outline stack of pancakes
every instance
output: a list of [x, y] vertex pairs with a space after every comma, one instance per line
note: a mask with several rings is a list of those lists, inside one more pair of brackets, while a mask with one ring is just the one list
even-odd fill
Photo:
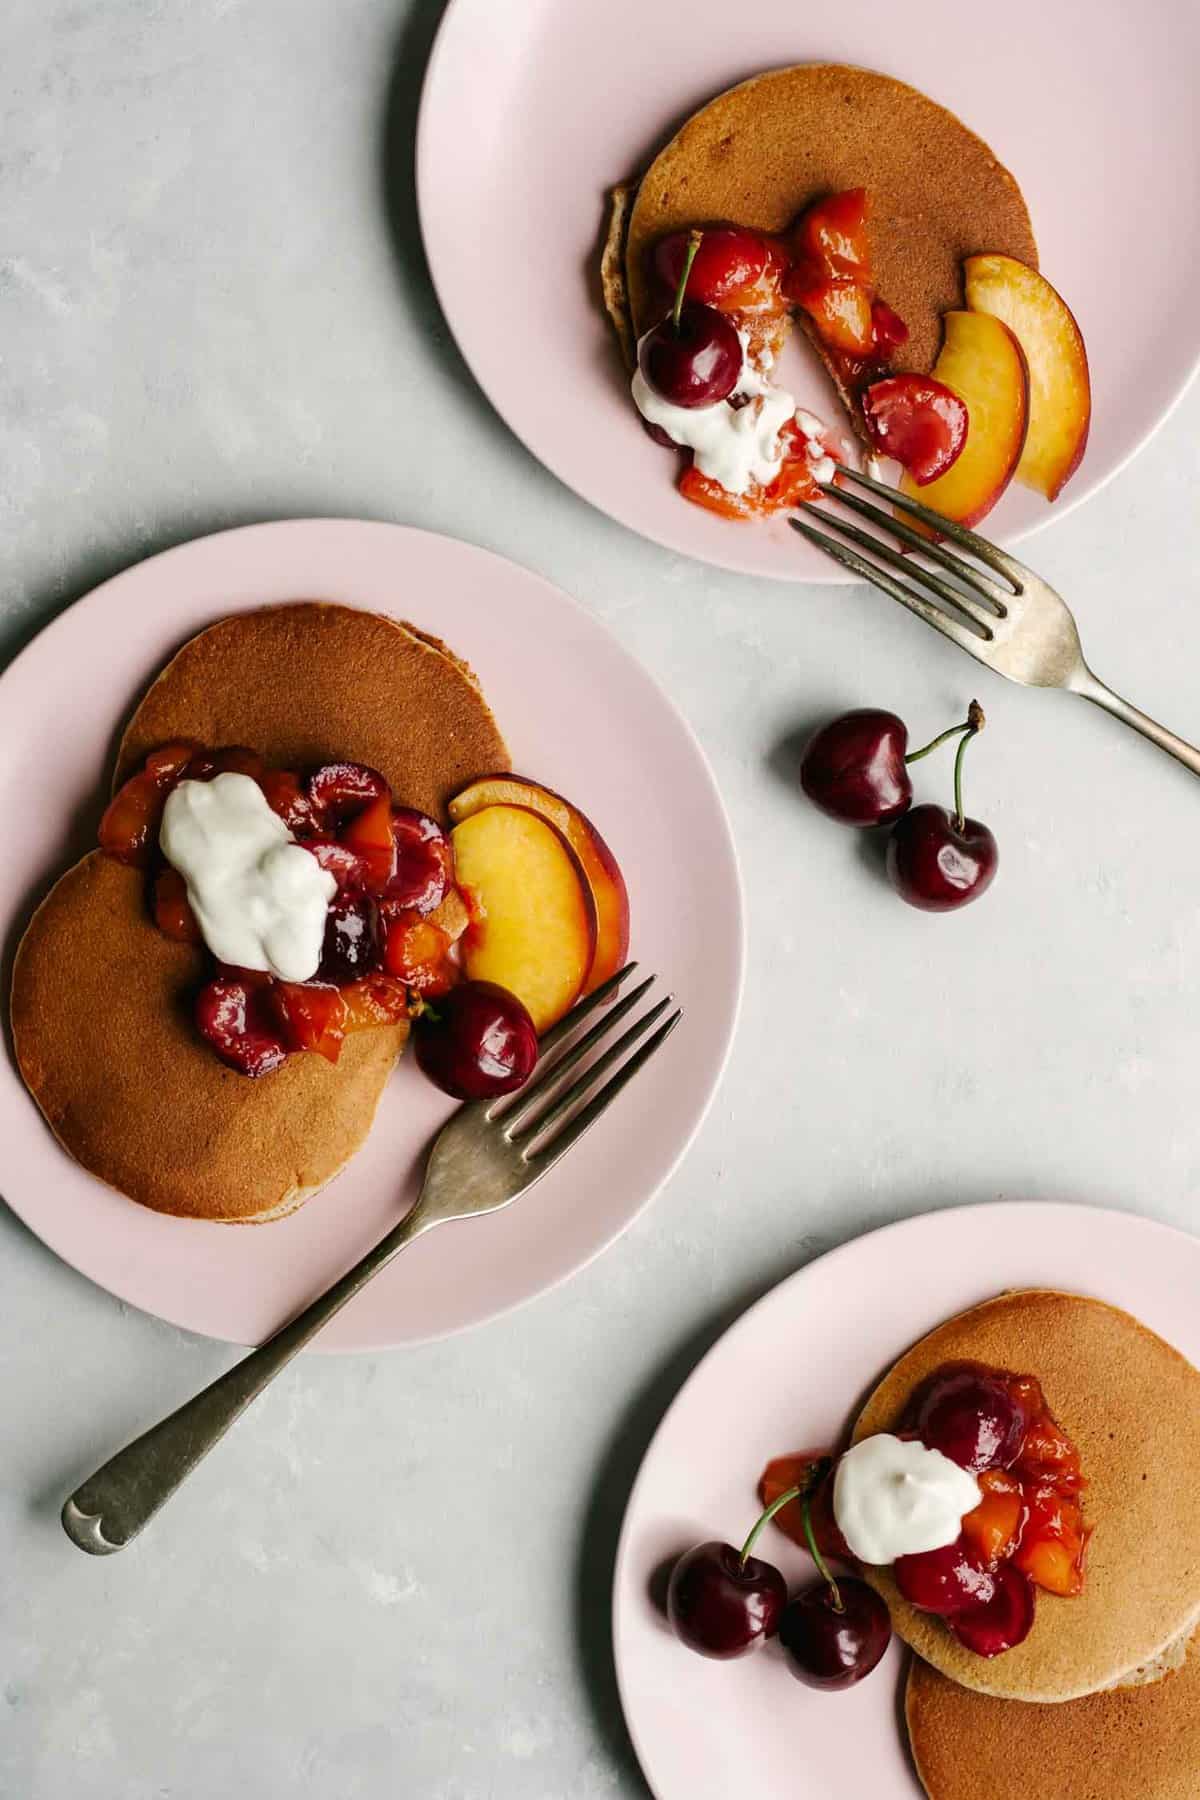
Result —
[[[163, 937], [149, 914], [145, 875], [94, 850], [62, 877], [36, 912], [16, 953], [11, 1000], [13, 1039], [21, 1074], [59, 1141], [89, 1172], [142, 1204], [162, 1212], [213, 1220], [261, 1222], [285, 1215], [333, 1178], [361, 1145], [408, 1033], [404, 1021], [348, 1036], [336, 1066], [312, 1054], [293, 1056], [275, 1073], [255, 1082], [222, 1065], [194, 1028], [191, 1003], [209, 965], [207, 952]], [[149, 750], [175, 739], [193, 739], [209, 747], [240, 743], [259, 750], [271, 765], [301, 769], [332, 760], [355, 760], [380, 769], [398, 802], [444, 818], [448, 798], [470, 779], [509, 767], [508, 751], [471, 671], [439, 641], [382, 616], [331, 604], [297, 603], [240, 614], [217, 623], [184, 646], [154, 682], [131, 718], [118, 751], [114, 786], [136, 770]]]
[[1051, 1409], [1081, 1453], [1086, 1523], [1091, 1526], [1083, 1594], [1067, 1600], [1039, 1592], [1034, 1629], [1021, 1645], [990, 1660], [967, 1651], [936, 1618], [907, 1604], [887, 1569], [866, 1569], [865, 1576], [887, 1601], [896, 1633], [916, 1651], [907, 1683], [906, 1714], [914, 1762], [931, 1800], [1144, 1800], [1193, 1800], [1200, 1791], [1200, 1643], [1191, 1642], [1200, 1618], [1200, 1515], [1195, 1484], [1200, 1462], [1200, 1374], [1175, 1350], [1126, 1313], [1093, 1298], [1032, 1289], [1003, 1295], [939, 1327], [901, 1358], [869, 1398], [854, 1427], [853, 1438], [897, 1428], [909, 1396], [937, 1367], [965, 1359], [1038, 1376]]

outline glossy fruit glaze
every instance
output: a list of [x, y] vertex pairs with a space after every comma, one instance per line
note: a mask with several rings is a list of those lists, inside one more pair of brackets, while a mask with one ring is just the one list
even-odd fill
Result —
[[338, 887], [328, 910], [320, 964], [311, 982], [289, 983], [259, 972], [216, 966], [195, 1000], [197, 1030], [223, 1062], [253, 1078], [277, 1068], [290, 1054], [312, 1051], [336, 1063], [347, 1033], [396, 1022], [417, 1009], [416, 996], [447, 992], [455, 978], [448, 934], [431, 918], [454, 886], [450, 841], [435, 819], [395, 804], [380, 772], [350, 761], [325, 764], [307, 774], [268, 768], [259, 753], [238, 745], [212, 749], [183, 741], [154, 751], [113, 797], [100, 822], [99, 843], [106, 854], [146, 872], [152, 913], [160, 930], [176, 941], [203, 944], [181, 875], [163, 860], [157, 839], [167, 796], [180, 779], [207, 780], [230, 771], [257, 780], [269, 804], [301, 844], [334, 876]]
[[[990, 1657], [1014, 1648], [1035, 1623], [1035, 1589], [1066, 1599], [1082, 1593], [1089, 1530], [1082, 1516], [1083, 1478], [1078, 1450], [1051, 1414], [1036, 1377], [964, 1362], [938, 1368], [913, 1394], [897, 1427], [974, 1473], [983, 1494], [979, 1505], [964, 1517], [958, 1540], [939, 1549], [897, 1559], [892, 1569], [899, 1591], [912, 1605], [941, 1617], [950, 1631], [972, 1652]], [[814, 1451], [774, 1459], [763, 1473], [758, 1491], [765, 1504], [799, 1482], [827, 1452]], [[832, 1514], [832, 1468], [813, 1495], [813, 1523], [822, 1553], [853, 1563]], [[787, 1505], [775, 1516], [775, 1523], [803, 1548], [806, 1542], [798, 1506]]]
[[[829, 359], [868, 439], [880, 454], [896, 458], [921, 486], [947, 472], [962, 451], [970, 421], [963, 399], [931, 376], [892, 372], [892, 356], [908, 339], [907, 325], [875, 290], [869, 243], [869, 196], [864, 188], [826, 195], [808, 208], [782, 237], [772, 237], [726, 222], [705, 226], [686, 280], [685, 297], [706, 313], [724, 313], [746, 337], [752, 358], [776, 356], [786, 335], [791, 308], [801, 309]], [[750, 518], [786, 508], [814, 494], [802, 443], [785, 451], [782, 474], [767, 488], [734, 497], [689, 466], [679, 484], [685, 497], [731, 517]], [[683, 280], [692, 232], [676, 229], [650, 249], [651, 273], [665, 312]], [[658, 353], [670, 354], [671, 321], [668, 315], [647, 340]], [[691, 333], [676, 335], [675, 361], [685, 365], [691, 354]], [[695, 383], [717, 400], [717, 383]], [[681, 377], [677, 385], [684, 392], [690, 383]]]

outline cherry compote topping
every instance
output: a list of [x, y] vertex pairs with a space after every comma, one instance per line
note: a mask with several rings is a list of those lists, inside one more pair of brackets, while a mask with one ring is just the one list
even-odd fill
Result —
[[915, 1429], [926, 1447], [935, 1449], [974, 1475], [990, 1469], [1008, 1470], [1020, 1452], [1029, 1423], [1023, 1407], [1002, 1380], [972, 1366], [937, 1374], [926, 1384], [910, 1414]]
[[256, 1078], [269, 1073], [281, 1066], [288, 1054], [269, 1002], [267, 989], [240, 979], [218, 978], [201, 987], [195, 1003], [195, 1020], [199, 1032], [221, 1060], [245, 1076]]
[[385, 890], [388, 901], [421, 914], [431, 913], [441, 904], [451, 883], [452, 855], [449, 840], [439, 824], [427, 815], [410, 808], [393, 808], [391, 828], [394, 842], [394, 869]]
[[1031, 1583], [1021, 1571], [1010, 1562], [1002, 1562], [994, 1573], [994, 1593], [987, 1602], [965, 1608], [946, 1619], [947, 1628], [967, 1649], [986, 1658], [994, 1657], [1013, 1648], [1027, 1637], [1035, 1621], [1035, 1595]]
[[912, 1605], [941, 1616], [949, 1616], [967, 1606], [986, 1604], [994, 1597], [995, 1577], [979, 1556], [959, 1539], [943, 1547], [897, 1558], [893, 1566], [893, 1573], [900, 1592]]
[[158, 841], [165, 800], [180, 778], [207, 781], [227, 772], [251, 777], [299, 843], [335, 878], [337, 891], [327, 913], [320, 964], [311, 982], [285, 983], [265, 973], [218, 968], [197, 994], [196, 1027], [225, 1063], [250, 1077], [268, 1073], [292, 1052], [312, 1051], [336, 1062], [346, 1033], [397, 1022], [411, 1012], [415, 995], [444, 993], [458, 973], [447, 957], [457, 928], [432, 918], [454, 887], [450, 841], [435, 821], [409, 808], [393, 808], [387, 781], [376, 769], [347, 761], [324, 764], [305, 780], [291, 769], [268, 770], [258, 752], [239, 745], [210, 749], [182, 740], [153, 752], [113, 798], [102, 819], [99, 842], [108, 855], [148, 871], [150, 908], [164, 936], [203, 949], [203, 941], [182, 876], [163, 860]]
[[378, 904], [370, 894], [363, 892], [339, 892], [329, 906], [317, 979], [336, 986], [347, 985], [379, 969], [383, 960], [383, 933]]

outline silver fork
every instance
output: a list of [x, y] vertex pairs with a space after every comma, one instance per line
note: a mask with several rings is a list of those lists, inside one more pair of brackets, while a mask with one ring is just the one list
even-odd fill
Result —
[[[615, 1039], [614, 1029], [646, 995], [655, 977], [645, 978], [576, 1038], [578, 1028], [609, 1001], [638, 965], [630, 963], [581, 1002], [542, 1038], [538, 1063], [528, 1083], [512, 1096], [462, 1106], [443, 1127], [430, 1152], [419, 1198], [407, 1214], [362, 1259], [275, 1336], [109, 1460], [66, 1500], [62, 1513], [63, 1528], [78, 1548], [95, 1555], [115, 1553], [131, 1541], [255, 1398], [332, 1317], [408, 1245], [436, 1225], [498, 1211], [530, 1188], [564, 1156], [660, 1047], [682, 1018], [670, 995], [647, 1008]], [[566, 1079], [595, 1050], [599, 1052], [571, 1082]]]
[[837, 561], [894, 598], [996, 673], [1024, 685], [1064, 688], [1105, 709], [1200, 775], [1200, 751], [1122, 698], [1094, 675], [1084, 659], [1075, 619], [1059, 593], [1026, 566], [985, 539], [864, 473], [837, 465], [843, 480], [880, 496], [890, 507], [925, 524], [967, 554], [959, 556], [942, 541], [931, 542], [900, 518], [841, 484], [821, 482], [822, 492], [948, 573], [951, 580], [840, 516], [808, 501], [800, 504], [839, 534], [837, 539], [798, 518], [788, 519], [791, 526]]

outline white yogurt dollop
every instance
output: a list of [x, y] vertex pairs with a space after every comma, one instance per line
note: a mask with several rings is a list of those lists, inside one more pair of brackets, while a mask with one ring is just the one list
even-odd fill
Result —
[[268, 972], [285, 981], [302, 982], [315, 975], [320, 960], [328, 905], [336, 891], [336, 880], [293, 837], [285, 823], [271, 809], [260, 787], [251, 777], [229, 771], [208, 782], [181, 780], [166, 800], [159, 843], [166, 858], [185, 879], [190, 904], [208, 948], [218, 960], [239, 967]]
[[726, 399], [709, 406], [690, 408], [678, 407], [653, 390], [638, 366], [632, 379], [632, 397], [643, 418], [664, 430], [681, 447], [693, 450], [695, 468], [734, 495], [744, 495], [754, 486], [767, 486], [779, 475], [783, 451], [779, 432], [795, 417], [806, 439], [806, 452], [815, 478], [832, 479], [833, 467], [819, 440], [823, 422], [797, 407], [794, 396], [769, 381], [769, 373], [756, 368], [749, 357], [747, 334], [739, 332], [743, 355], [742, 369], [732, 397], [745, 397], [746, 403], [734, 408]]
[[939, 1451], [886, 1433], [863, 1438], [840, 1458], [834, 1477], [833, 1509], [836, 1522], [851, 1552], [863, 1563], [885, 1566], [901, 1556], [940, 1548], [956, 1541], [963, 1517], [980, 1503], [982, 1493], [974, 1477]]

